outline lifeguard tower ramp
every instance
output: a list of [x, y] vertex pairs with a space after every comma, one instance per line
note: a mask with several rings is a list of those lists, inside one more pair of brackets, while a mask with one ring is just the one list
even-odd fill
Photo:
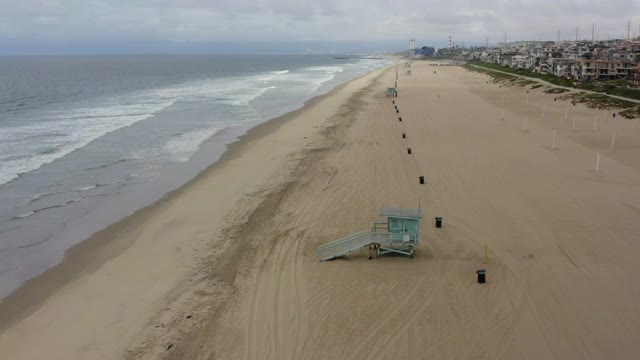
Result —
[[414, 249], [419, 243], [419, 225], [421, 217], [420, 208], [382, 208], [381, 216], [387, 217], [387, 222], [374, 222], [370, 230], [361, 231], [333, 241], [318, 247], [316, 253], [320, 261], [325, 261], [354, 252], [365, 247], [376, 250], [377, 255], [381, 255], [391, 253], [398, 253], [413, 257]]

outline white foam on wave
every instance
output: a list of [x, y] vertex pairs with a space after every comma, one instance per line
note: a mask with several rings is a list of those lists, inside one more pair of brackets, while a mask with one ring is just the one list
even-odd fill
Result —
[[271, 72], [252, 75], [191, 82], [177, 86], [166, 88], [153, 90], [154, 96], [173, 98], [178, 100], [201, 99], [213, 99], [223, 103], [235, 106], [245, 106], [255, 99], [274, 87], [269, 85], [270, 81], [283, 74], [278, 74]]
[[170, 154], [174, 161], [183, 162], [188, 161], [191, 155], [199, 149], [200, 145], [220, 131], [223, 127], [216, 127], [212, 128], [200, 129], [180, 135], [164, 144], [164, 150]]
[[324, 72], [306, 72], [289, 74], [281, 80], [286, 82], [286, 88], [290, 91], [310, 95], [320, 88], [325, 83], [335, 78], [336, 73], [329, 73], [322, 71]]
[[307, 70], [312, 71], [320, 71], [331, 74], [343, 72], [344, 68], [340, 66], [314, 66], [312, 67], [308, 67]]
[[35, 211], [29, 211], [29, 212], [22, 214], [17, 215], [13, 218], [19, 219], [26, 218], [31, 216], [35, 214]]
[[250, 104], [254, 100], [268, 91], [277, 87], [275, 86], [267, 86], [269, 87], [257, 88], [238, 88], [233, 90], [231, 95], [220, 102], [230, 105], [235, 106], [246, 106]]
[[[99, 115], [102, 109], [98, 108], [94, 116], [90, 118], [75, 118], [59, 120], [54, 120], [26, 126], [0, 129], [0, 152], [8, 152], [14, 146], [20, 147], [22, 151], [31, 150], [32, 156], [0, 162], [0, 185], [7, 183], [23, 174], [30, 172], [61, 158], [103, 136], [116, 130], [127, 127], [152, 116], [152, 112], [142, 114], [117, 116], [111, 115], [101, 116]], [[44, 133], [56, 133], [51, 138], [37, 142], [30, 140], [30, 136]], [[161, 109], [171, 105], [170, 103], [158, 105]], [[44, 147], [47, 151], [42, 151]]]
[[0, 161], [0, 185], [5, 184], [19, 177], [67, 155], [112, 132], [150, 118], [156, 113], [182, 100], [215, 99], [221, 103], [233, 106], [248, 106], [250, 102], [276, 86], [268, 84], [275, 78], [287, 74], [290, 70], [283, 70], [243, 76], [194, 81], [166, 87], [141, 91], [101, 100], [96, 107], [81, 106], [71, 110], [49, 112], [45, 114], [42, 122], [24, 126], [0, 128], [0, 153], [3, 157]]

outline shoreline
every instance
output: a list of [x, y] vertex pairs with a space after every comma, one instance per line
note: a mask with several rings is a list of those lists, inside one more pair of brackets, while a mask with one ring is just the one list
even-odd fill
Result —
[[[292, 73], [284, 76], [282, 71], [249, 73], [233, 79], [228, 97], [214, 96], [222, 84], [220, 79], [204, 80], [212, 98], [194, 98], [193, 94], [204, 91], [187, 79], [166, 87], [185, 90], [185, 98], [166, 108], [158, 111], [153, 108], [148, 112], [153, 116], [99, 138], [59, 160], [1, 186], [4, 190], [0, 210], [0, 237], [4, 239], [2, 251], [3, 260], [0, 269], [0, 299], [9, 295], [23, 283], [61, 262], [65, 251], [128, 215], [159, 200], [167, 193], [185, 184], [217, 160], [230, 144], [256, 125], [298, 109], [314, 96], [321, 95], [341, 84], [388, 62], [384, 61], [314, 59], [302, 60], [300, 67], [297, 58], [284, 64], [269, 64], [261, 67], [276, 68], [286, 65]], [[250, 89], [245, 95], [239, 90], [251, 82], [269, 81], [258, 86], [270, 85], [268, 90]], [[311, 65], [318, 63], [332, 65], [325, 71], [316, 71]], [[297, 91], [291, 91], [290, 84], [310, 84]], [[105, 101], [98, 98], [85, 103], [103, 106]], [[121, 97], [131, 100], [134, 93], [124, 92]], [[151, 88], [142, 92], [146, 98], [155, 92]], [[176, 96], [171, 91], [158, 97]], [[233, 107], [225, 103], [240, 100]], [[254, 97], [249, 103], [243, 103]]]
[[326, 93], [312, 97], [300, 108], [258, 124], [250, 128], [235, 141], [228, 144], [218, 160], [208, 166], [185, 184], [164, 194], [161, 198], [97, 232], [88, 238], [66, 250], [62, 261], [44, 272], [28, 280], [0, 301], [0, 335], [14, 325], [32, 314], [60, 289], [73, 282], [96, 272], [106, 263], [122, 254], [136, 243], [130, 238], [112, 238], [114, 233], [137, 233], [140, 229], [135, 229], [136, 225], [157, 215], [165, 204], [172, 202], [205, 178], [219, 171], [227, 163], [242, 156], [252, 143], [273, 133], [297, 117], [351, 84], [376, 72], [384, 71], [395, 65], [387, 65], [338, 85]]
[[[386, 86], [394, 81], [393, 68], [378, 70], [352, 82], [278, 124], [265, 128], [212, 171], [166, 199], [125, 227], [109, 234], [129, 247], [95, 271], [63, 286], [32, 313], [0, 335], [0, 347], [8, 359], [295, 359], [318, 358], [378, 359], [385, 358], [570, 358], [593, 359], [634, 357], [639, 322], [635, 275], [640, 269], [636, 258], [640, 193], [635, 191], [640, 181], [640, 128], [637, 121], [606, 117], [583, 106], [555, 100], [553, 95], [525, 88], [506, 88], [487, 83], [486, 76], [457, 67], [431, 68], [427, 62], [413, 62], [411, 75], [399, 74], [400, 98], [384, 97]], [[318, 246], [371, 227], [384, 207], [412, 208], [421, 203], [420, 243], [413, 258], [389, 255], [375, 256], [363, 248], [331, 261], [319, 262], [316, 253]], [[487, 283], [478, 284], [476, 270], [485, 269]], [[619, 135], [614, 150], [608, 139], [613, 130]], [[434, 217], [444, 219], [442, 228], [435, 228]], [[597, 132], [591, 127], [597, 115], [601, 120]], [[596, 154], [601, 154], [599, 171], [594, 169]], [[569, 107], [572, 118], [563, 117]]]

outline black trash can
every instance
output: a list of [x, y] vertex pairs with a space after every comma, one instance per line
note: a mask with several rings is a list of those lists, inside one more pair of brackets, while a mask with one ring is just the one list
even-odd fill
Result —
[[396, 108], [396, 112], [399, 113], [399, 110], [397, 109]]
[[477, 270], [477, 282], [481, 284], [484, 284], [486, 281], [486, 270], [482, 269], [478, 269], [480, 270]]
[[442, 217], [436, 217], [435, 220], [436, 228], [441, 228], [442, 226]]
[[406, 138], [406, 134], [404, 133], [402, 133], [402, 137], [403, 139]]
[[411, 148], [407, 148], [407, 152], [408, 154], [412, 154], [412, 149]]
[[424, 184], [424, 176], [419, 176], [419, 182], [420, 184]]
[[395, 104], [395, 100], [393, 100], [392, 103]]
[[399, 122], [402, 122], [402, 117], [399, 117]]

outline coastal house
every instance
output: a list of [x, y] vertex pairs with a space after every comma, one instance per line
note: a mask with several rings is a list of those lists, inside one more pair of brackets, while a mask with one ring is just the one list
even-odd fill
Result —
[[511, 61], [510, 66], [514, 68], [522, 69], [526, 69], [527, 60], [528, 56], [522, 55], [516, 55], [511, 58]]
[[620, 78], [626, 78], [633, 69], [637, 68], [638, 64], [626, 61], [614, 61], [592, 60], [578, 60], [576, 63], [576, 78], [583, 81], [606, 80], [612, 80]]
[[559, 77], [566, 78], [573, 78], [573, 70], [575, 66], [576, 61], [571, 59], [555, 58], [550, 60], [550, 72]]

